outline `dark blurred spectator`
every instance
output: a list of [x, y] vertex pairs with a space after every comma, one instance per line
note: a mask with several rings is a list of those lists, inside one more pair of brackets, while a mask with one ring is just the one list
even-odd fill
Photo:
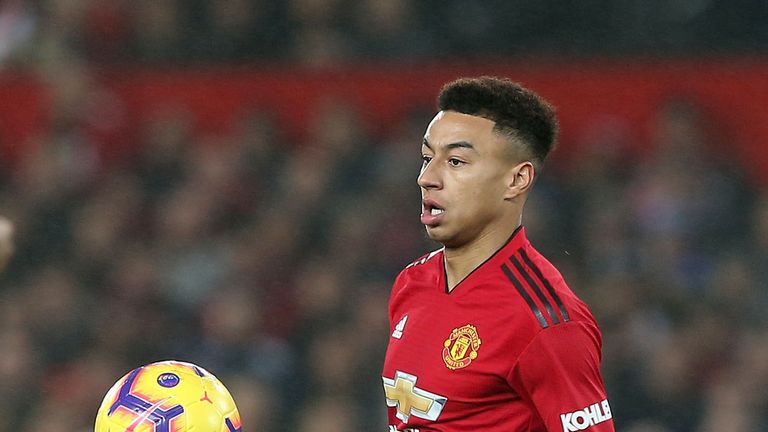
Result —
[[0, 69], [11, 60], [12, 62], [19, 53], [32, 41], [37, 25], [37, 20], [33, 13], [29, 4], [23, 0], [8, 0], [0, 4]]
[[0, 216], [0, 274], [2, 274], [8, 265], [15, 252], [14, 229], [13, 223], [8, 219], [6, 217]]
[[170, 107], [164, 107], [146, 116], [141, 133], [142, 142], [137, 151], [137, 162], [135, 168], [142, 183], [144, 193], [149, 199], [151, 205], [156, 201], [165, 199], [167, 194], [175, 188], [186, 177], [185, 164], [193, 136], [191, 114], [183, 110]]
[[115, 63], [125, 60], [127, 54], [126, 49], [131, 43], [132, 34], [131, 7], [133, 3], [125, 0], [105, 1], [94, 1], [86, 2], [87, 8], [83, 16], [80, 30], [84, 39], [82, 50], [91, 60], [102, 63]]
[[181, 61], [190, 57], [193, 49], [189, 34], [195, 34], [193, 29], [188, 28], [188, 17], [184, 14], [189, 12], [181, 0], [138, 0], [133, 2], [131, 13], [133, 34], [132, 43], [133, 58], [140, 61], [156, 63], [164, 63], [172, 61]]
[[298, 426], [295, 430], [299, 432], [322, 432], [331, 430], [350, 431], [357, 429], [357, 418], [355, 412], [349, 408], [355, 404], [350, 398], [339, 395], [340, 396], [324, 396], [315, 401], [311, 405], [301, 412]]
[[346, 19], [347, 7], [345, 0], [289, 0], [287, 4], [288, 14], [287, 19], [289, 27], [287, 48], [290, 53], [289, 59], [312, 66], [322, 67], [331, 65], [349, 58], [352, 51], [352, 42], [343, 31]]
[[580, 54], [622, 56], [627, 54], [658, 55], [745, 53], [765, 53], [768, 49], [768, 31], [763, 24], [768, 18], [768, 8], [762, 0], [652, 1], [606, 0], [566, 4], [556, 1], [537, 1], [395, 0], [386, 1], [316, 0], [292, 0], [285, 2], [270, 0], [162, 0], [118, 1], [6, 0], [0, 12], [0, 63], [15, 63], [81, 56], [105, 64], [130, 64], [135, 61], [164, 64], [225, 61], [238, 63], [289, 59], [305, 65], [322, 66], [361, 58], [415, 60], [452, 58], [459, 61], [503, 56], [560, 55]]
[[383, 59], [405, 58], [414, 61], [434, 53], [435, 45], [434, 37], [425, 30], [418, 16], [415, 3], [409, 0], [395, 0], [387, 1], [365, 0], [354, 2], [352, 22], [353, 40], [356, 57]]
[[[763, 283], [768, 280], [768, 191], [763, 190], [762, 195], [757, 198], [751, 216], [749, 223], [750, 229], [748, 235], [750, 243], [747, 247], [749, 251], [748, 257], [751, 270], [756, 272], [756, 278]], [[761, 296], [761, 304], [765, 304], [768, 299], [768, 292], [763, 290]]]
[[253, 429], [274, 430], [278, 430], [285, 429], [278, 426], [278, 423], [284, 421], [284, 417], [281, 417], [278, 405], [271, 388], [260, 383], [247, 375], [226, 375], [220, 374], [219, 377], [229, 390], [236, 402], [241, 416], [242, 425], [255, 425]]
[[284, 49], [286, 36], [290, 31], [286, 24], [285, 13], [280, 3], [266, 0], [217, 0], [201, 2], [200, 15], [191, 25], [200, 26], [192, 32], [191, 40], [196, 46], [195, 57], [208, 61], [219, 61], [223, 60], [235, 62], [256, 58], [285, 58], [287, 54]]

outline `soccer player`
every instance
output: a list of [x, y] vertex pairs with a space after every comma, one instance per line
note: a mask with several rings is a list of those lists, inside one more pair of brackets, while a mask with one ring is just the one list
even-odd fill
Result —
[[439, 111], [428, 126], [421, 147], [423, 162], [418, 182], [422, 195], [421, 221], [429, 237], [444, 246], [408, 265], [397, 277], [390, 297], [389, 314], [391, 334], [382, 372], [390, 431], [495, 432], [541, 431], [614, 431], [614, 426], [600, 370], [601, 334], [587, 306], [571, 291], [556, 268], [531, 245], [522, 226], [523, 207], [556, 137], [556, 121], [553, 108], [535, 93], [507, 79], [482, 77], [460, 79], [444, 86], [438, 98]]

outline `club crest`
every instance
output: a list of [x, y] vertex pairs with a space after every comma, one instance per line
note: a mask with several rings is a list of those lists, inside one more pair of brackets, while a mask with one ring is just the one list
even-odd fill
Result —
[[442, 355], [444, 362], [449, 369], [454, 370], [466, 367], [477, 357], [481, 342], [476, 329], [473, 325], [468, 324], [462, 327], [453, 329], [448, 339], [445, 340]]

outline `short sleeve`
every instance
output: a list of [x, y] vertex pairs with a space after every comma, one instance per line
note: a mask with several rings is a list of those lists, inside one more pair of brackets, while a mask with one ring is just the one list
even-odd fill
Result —
[[600, 371], [601, 349], [601, 341], [599, 331], [593, 323], [572, 321], [550, 327], [539, 332], [522, 353], [508, 375], [508, 382], [532, 407], [546, 426], [546, 431], [557, 432], [565, 431], [614, 432], [614, 427], [612, 417]]
[[390, 296], [388, 304], [388, 318], [390, 327], [390, 331], [394, 329], [395, 321], [398, 318], [393, 315], [396, 313], [396, 300], [405, 283], [405, 269], [399, 273], [394, 282], [390, 292]]

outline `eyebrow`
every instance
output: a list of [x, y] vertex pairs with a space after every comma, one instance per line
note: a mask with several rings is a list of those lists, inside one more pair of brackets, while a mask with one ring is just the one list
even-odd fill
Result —
[[[450, 143], [445, 146], [445, 150], [449, 150], [457, 148], [464, 148], [472, 150], [476, 152], [478, 151], [475, 148], [471, 143], [464, 141], [457, 141], [459, 142]], [[425, 137], [422, 144], [431, 150], [435, 151]]]

